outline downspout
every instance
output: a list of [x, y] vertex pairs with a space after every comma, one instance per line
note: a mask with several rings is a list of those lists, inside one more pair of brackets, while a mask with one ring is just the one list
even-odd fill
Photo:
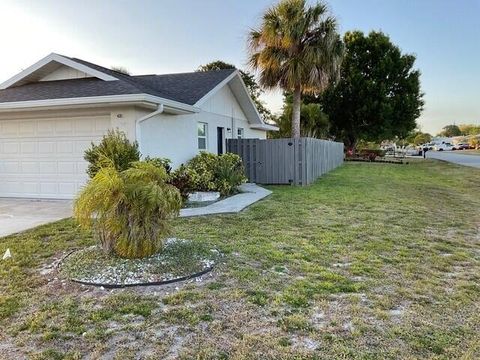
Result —
[[143, 153], [142, 149], [141, 132], [141, 123], [159, 114], [163, 113], [164, 109], [164, 105], [163, 104], [159, 104], [157, 108], [158, 109], [153, 112], [148, 114], [136, 120], [135, 127], [135, 138], [139, 145], [140, 152], [141, 154]]

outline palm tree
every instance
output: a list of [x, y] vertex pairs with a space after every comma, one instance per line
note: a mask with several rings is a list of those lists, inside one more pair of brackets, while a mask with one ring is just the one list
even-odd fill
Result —
[[295, 139], [300, 137], [300, 117], [301, 95], [307, 93], [319, 94], [325, 90], [328, 85], [338, 79], [344, 51], [343, 44], [337, 30], [336, 20], [329, 15], [326, 4], [319, 2], [312, 6], [308, 6], [305, 0], [284, 0], [267, 10], [263, 16], [261, 26], [257, 29], [251, 30], [249, 34], [250, 65], [259, 72], [259, 81], [262, 86], [270, 89], [280, 87], [285, 91], [293, 93], [292, 118], [292, 135]]

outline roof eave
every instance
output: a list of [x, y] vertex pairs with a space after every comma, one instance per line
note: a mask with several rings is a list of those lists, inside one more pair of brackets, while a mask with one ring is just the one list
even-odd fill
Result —
[[255, 129], [269, 131], [279, 131], [279, 127], [265, 123], [261, 124], [256, 124], [250, 125], [251, 130], [252, 129]]
[[18, 84], [23, 80], [27, 78], [32, 74], [43, 67], [50, 63], [54, 62], [65, 65], [105, 81], [113, 81], [118, 79], [110, 75], [87, 66], [77, 62], [71, 59], [55, 53], [50, 54], [29, 67], [4, 82], [0, 84], [0, 90], [2, 90]]
[[19, 110], [55, 108], [59, 107], [66, 108], [79, 107], [87, 105], [142, 105], [146, 107], [156, 107], [161, 103], [171, 111], [179, 114], [196, 113], [200, 112], [200, 109], [190, 105], [146, 94], [129, 94], [127, 95], [119, 95], [71, 98], [55, 99], [37, 100], [0, 103], [0, 112]]

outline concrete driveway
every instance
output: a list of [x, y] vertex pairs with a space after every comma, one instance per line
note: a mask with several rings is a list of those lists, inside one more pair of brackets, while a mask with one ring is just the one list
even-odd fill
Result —
[[41, 200], [19, 199], [14, 199], [0, 198], [0, 237], [5, 236], [19, 232], [44, 224], [52, 222], [72, 216], [72, 202], [68, 200]]
[[463, 154], [458, 151], [429, 151], [426, 153], [426, 157], [436, 159], [442, 160], [461, 165], [473, 167], [480, 168], [480, 156], [476, 155], [469, 155]]

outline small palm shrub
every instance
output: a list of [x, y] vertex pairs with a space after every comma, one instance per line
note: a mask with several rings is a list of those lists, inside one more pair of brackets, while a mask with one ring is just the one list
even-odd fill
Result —
[[201, 191], [218, 191], [224, 196], [232, 194], [240, 184], [246, 181], [242, 160], [238, 155], [230, 153], [219, 155], [203, 152], [187, 162], [187, 168], [191, 170], [193, 186], [194, 190]]
[[132, 162], [130, 169], [119, 171], [112, 163], [101, 168], [80, 193], [74, 204], [74, 214], [77, 221], [85, 228], [93, 229], [95, 236], [106, 253], [113, 254], [126, 258], [140, 258], [149, 256], [161, 250], [165, 238], [170, 232], [171, 227], [170, 220], [178, 215], [181, 205], [181, 197], [179, 191], [173, 186], [167, 183], [169, 177], [164, 168], [145, 161]]
[[92, 143], [90, 148], [85, 151], [84, 158], [89, 164], [87, 170], [87, 174], [92, 178], [96, 175], [99, 170], [106, 165], [113, 164], [114, 168], [120, 171], [128, 169], [131, 163], [141, 160], [137, 142], [130, 142], [124, 133], [117, 129], [115, 130], [109, 130], [98, 145]]

